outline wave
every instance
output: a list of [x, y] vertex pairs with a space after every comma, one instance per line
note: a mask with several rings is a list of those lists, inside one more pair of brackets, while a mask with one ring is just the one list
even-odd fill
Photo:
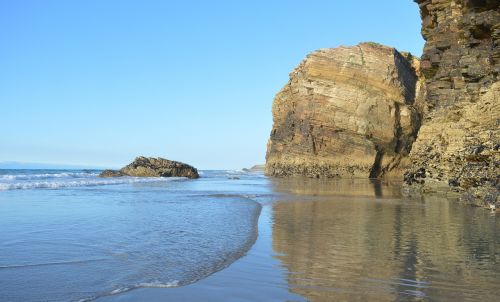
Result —
[[165, 283], [157, 282], [153, 282], [143, 283], [139, 284], [139, 287], [148, 288], [167, 288], [176, 287], [180, 286], [180, 282], [177, 280], [173, 280], [173, 281]]
[[232, 179], [237, 179], [237, 177], [245, 177], [245, 178], [249, 177], [256, 178], [254, 177], [261, 178], [265, 178], [265, 174], [261, 171], [239, 170], [209, 170], [207, 174], [202, 177], [215, 178], [220, 177]]
[[263, 172], [262, 171], [246, 169], [243, 169], [239, 170], [222, 170], [220, 171], [230, 175], [256, 175], [263, 174]]
[[0, 175], [0, 180], [35, 180], [40, 179], [61, 178], [78, 178], [91, 177], [95, 177], [99, 175], [98, 173], [86, 172], [63, 172], [61, 173], [54, 173], [32, 174], [10, 174]]
[[88, 302], [96, 300], [103, 297], [121, 294], [135, 289], [142, 288], [169, 288], [182, 286], [178, 280], [172, 280], [174, 281], [164, 283], [158, 282], [160, 281], [154, 282], [141, 283], [139, 284], [134, 286], [126, 287], [120, 287], [113, 290], [107, 293], [103, 293], [99, 295], [78, 300], [78, 302]]
[[90, 186], [113, 185], [123, 184], [140, 183], [168, 182], [175, 181], [184, 180], [187, 178], [181, 177], [171, 177], [167, 178], [157, 177], [119, 177], [121, 178], [106, 179], [92, 178], [77, 180], [46, 181], [24, 182], [0, 183], [0, 191], [5, 190], [39, 189], [41, 188], [46, 189], [53, 189], [69, 187], [85, 187]]
[[232, 263], [245, 255], [256, 242], [258, 235], [258, 228], [257, 226], [262, 207], [259, 203], [252, 201], [257, 207], [257, 209], [253, 214], [253, 232], [246, 240], [240, 249], [236, 251], [221, 255], [220, 259], [215, 263], [206, 271], [202, 270], [198, 271], [198, 275], [189, 280], [183, 282], [176, 280], [161, 282], [162, 281], [144, 282], [129, 286], [124, 286], [116, 288], [108, 292], [101, 293], [97, 295], [78, 300], [78, 302], [89, 302], [97, 300], [103, 297], [117, 295], [137, 289], [142, 288], [170, 288], [184, 286], [194, 283], [215, 273], [228, 267]]

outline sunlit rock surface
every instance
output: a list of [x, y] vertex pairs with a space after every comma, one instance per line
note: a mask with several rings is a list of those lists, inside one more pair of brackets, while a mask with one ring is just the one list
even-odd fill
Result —
[[410, 155], [412, 168], [406, 173], [405, 179], [409, 184], [418, 183], [428, 187], [441, 183], [462, 193], [463, 199], [479, 205], [495, 206], [499, 192], [500, 156], [499, 151], [500, 135], [500, 84], [498, 78], [500, 67], [500, 2], [496, 0], [466, 0], [462, 1], [450, 0], [416, 0], [419, 6], [422, 19], [422, 34], [426, 42], [421, 62], [421, 71], [425, 77], [426, 95], [426, 105], [423, 123]]
[[414, 59], [408, 54], [403, 54], [392, 48], [373, 43], [363, 43], [356, 46], [331, 49], [322, 49], [309, 54], [304, 61], [299, 64], [290, 75], [290, 80], [275, 97], [273, 105], [273, 127], [267, 149], [266, 174], [276, 176], [304, 175], [310, 177], [376, 177], [392, 172], [409, 152], [420, 124], [419, 106], [416, 102], [418, 80], [415, 68], [412, 64], [418, 65], [418, 61]]

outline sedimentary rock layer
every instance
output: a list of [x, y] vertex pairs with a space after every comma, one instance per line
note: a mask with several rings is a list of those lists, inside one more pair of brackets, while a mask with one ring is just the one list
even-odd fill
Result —
[[422, 34], [426, 42], [421, 62], [421, 71], [425, 78], [426, 107], [422, 127], [410, 155], [412, 168], [408, 171], [405, 178], [408, 183], [418, 182], [427, 185], [436, 181], [448, 184], [465, 195], [470, 201], [494, 203], [498, 197], [500, 160], [499, 150], [500, 102], [498, 77], [500, 70], [500, 0], [414, 0], [419, 4], [422, 20]]
[[277, 176], [302, 175], [312, 177], [377, 177], [392, 171], [409, 151], [420, 125], [420, 113], [416, 101], [417, 76], [413, 65], [411, 55], [399, 53], [396, 49], [372, 43], [363, 43], [357, 46], [318, 50], [312, 53], [290, 73], [290, 80], [275, 97], [273, 105], [273, 127], [268, 145], [266, 160], [266, 174]]
[[422, 35], [426, 41], [421, 60], [421, 69], [427, 84], [427, 95], [426, 102], [430, 112], [443, 108], [448, 108], [463, 101], [474, 102], [483, 94], [487, 92], [490, 85], [497, 81], [500, 70], [500, 1], [496, 0], [415, 0], [419, 6], [422, 19]]

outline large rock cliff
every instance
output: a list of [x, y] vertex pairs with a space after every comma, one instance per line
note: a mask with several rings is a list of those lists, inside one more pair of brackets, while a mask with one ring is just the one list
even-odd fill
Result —
[[498, 197], [500, 156], [499, 152], [500, 100], [500, 84], [498, 80], [500, 69], [500, 0], [414, 0], [419, 4], [422, 21], [422, 35], [426, 41], [421, 62], [421, 71], [425, 79], [426, 93], [426, 105], [423, 123], [410, 155], [412, 167], [404, 177], [408, 183], [423, 183], [426, 188], [438, 184], [449, 185], [475, 203], [494, 203]]
[[357, 46], [320, 50], [309, 55], [290, 75], [290, 80], [276, 96], [273, 105], [274, 124], [268, 145], [266, 174], [276, 176], [301, 175], [312, 177], [378, 177], [391, 174], [403, 177], [407, 183], [426, 190], [442, 186], [460, 192], [464, 200], [481, 205], [497, 206], [500, 189], [500, 85], [498, 81], [500, 70], [500, 0], [414, 0], [419, 6], [422, 19], [422, 34], [426, 42], [421, 61], [393, 49], [371, 43], [364, 43]]
[[418, 64], [410, 55], [399, 53], [396, 49], [372, 43], [363, 43], [357, 46], [332, 49], [322, 49], [312, 53], [290, 73], [290, 80], [275, 97], [273, 105], [273, 125], [266, 158], [266, 174], [279, 176], [302, 175], [312, 177], [377, 177], [392, 171], [397, 167], [403, 157], [408, 154], [420, 125], [420, 105], [416, 102], [417, 84], [418, 80], [413, 63]]

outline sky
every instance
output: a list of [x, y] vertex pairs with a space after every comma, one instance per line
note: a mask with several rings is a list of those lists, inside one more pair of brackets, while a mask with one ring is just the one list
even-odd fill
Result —
[[315, 0], [189, 1], [143, 0], [139, 1], [113, 0], [38, 1], [0, 0], [0, 161], [11, 161], [83, 165], [114, 168], [126, 165], [139, 155], [163, 157], [188, 163], [202, 169], [238, 169], [265, 162], [266, 145], [272, 125], [271, 109], [273, 97], [288, 80], [288, 75], [309, 52], [322, 48], [354, 45], [364, 41], [372, 41], [392, 46], [419, 56], [424, 42], [420, 34], [421, 23], [417, 6], [412, 0], [358, 1]]

